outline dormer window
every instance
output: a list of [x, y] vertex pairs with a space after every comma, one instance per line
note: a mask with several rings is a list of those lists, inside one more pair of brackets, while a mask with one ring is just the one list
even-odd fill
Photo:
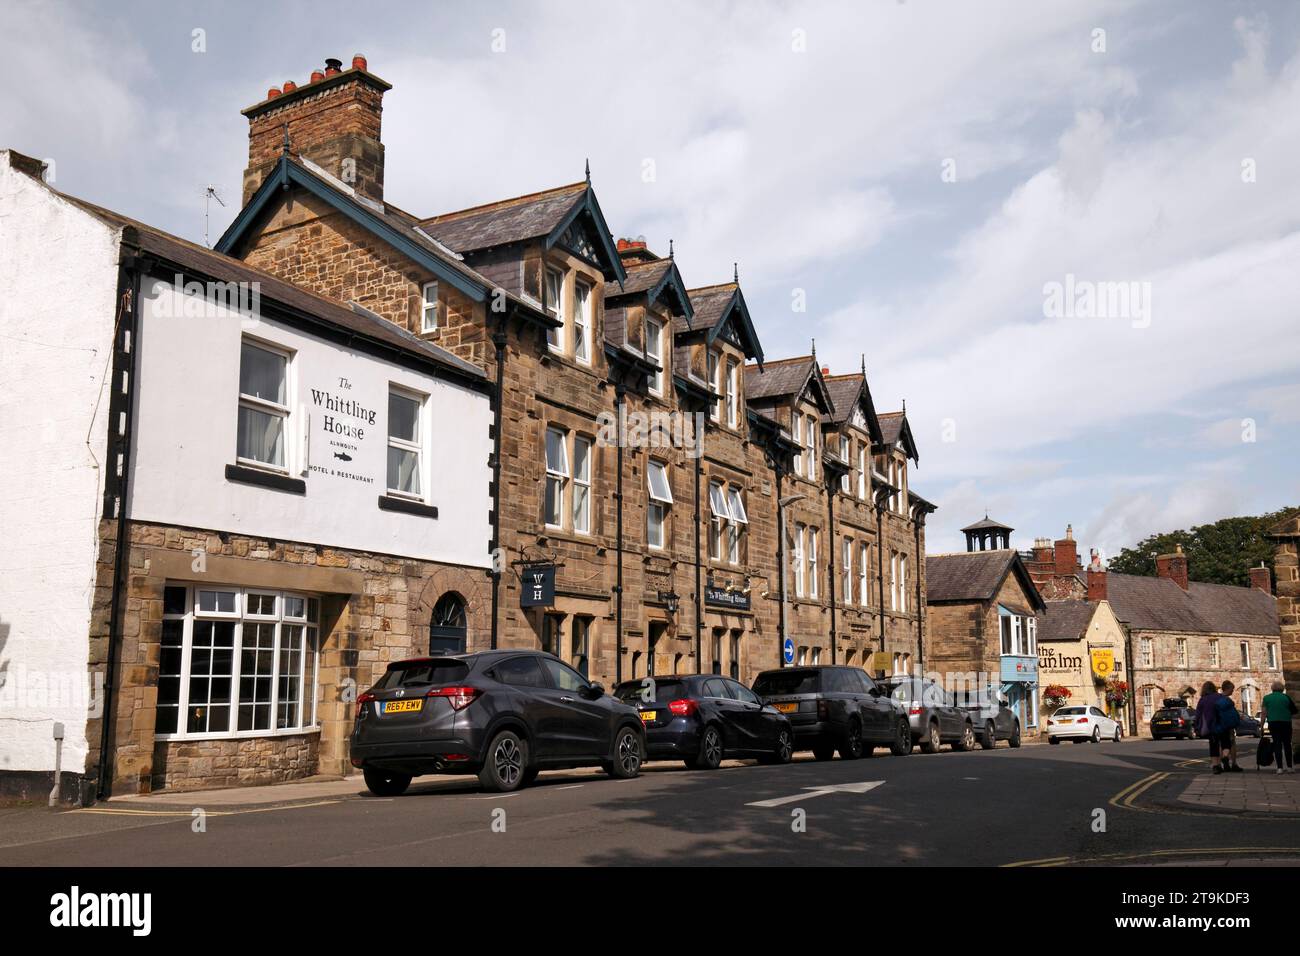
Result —
[[844, 474], [840, 478], [841, 493], [848, 494], [850, 490], [850, 479], [849, 475], [850, 457], [850, 439], [842, 434], [839, 438], [839, 457], [846, 467]]
[[545, 307], [548, 314], [560, 324], [556, 327], [548, 329], [547, 334], [548, 347], [553, 351], [562, 353], [565, 349], [565, 339], [563, 297], [563, 274], [560, 270], [548, 267], [545, 273]]
[[647, 317], [645, 321], [645, 354], [647, 359], [660, 367], [650, 374], [649, 389], [654, 396], [662, 396], [664, 385], [663, 323], [656, 319]]
[[735, 429], [739, 424], [739, 364], [733, 360], [729, 360], [727, 364], [727, 387], [726, 398], [727, 422], [729, 427]]
[[807, 446], [809, 458], [807, 472], [807, 477], [811, 480], [815, 480], [817, 472], [818, 436], [818, 426], [816, 417], [809, 414], [806, 418]]
[[575, 357], [581, 362], [589, 364], [591, 360], [592, 350], [592, 288], [590, 284], [579, 279], [575, 284], [574, 298], [575, 302], [574, 315], [574, 343]]
[[798, 476], [802, 477], [804, 473], [803, 466], [804, 459], [803, 444], [803, 417], [797, 414], [793, 418], [793, 438], [794, 444], [797, 450], [794, 455], [794, 473]]
[[436, 281], [425, 283], [422, 287], [421, 318], [421, 333], [429, 333], [436, 331], [438, 327], [438, 283]]
[[[707, 371], [709, 388], [714, 394], [722, 395], [720, 372], [720, 357], [717, 352], [709, 351], [707, 358]], [[724, 398], [720, 397], [712, 403], [710, 410], [710, 418], [715, 422], [721, 422]]]

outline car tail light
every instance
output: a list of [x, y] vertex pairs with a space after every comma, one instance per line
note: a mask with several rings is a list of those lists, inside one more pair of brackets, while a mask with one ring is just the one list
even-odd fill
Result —
[[917, 705], [913, 705], [909, 711], [909, 716], [919, 716], [922, 712], [921, 707]]
[[465, 761], [469, 759], [467, 754], [452, 753], [445, 755], [445, 759], [450, 762]]
[[483, 692], [480, 688], [465, 686], [450, 686], [430, 690], [425, 697], [442, 697], [447, 698], [454, 711], [459, 711], [470, 705]]
[[668, 706], [671, 713], [677, 716], [690, 716], [695, 714], [698, 709], [698, 705], [697, 701], [687, 698], [681, 698], [670, 702]]
[[817, 713], [819, 721], [824, 721], [829, 719], [829, 701], [820, 698], [817, 702]]
[[361, 695], [357, 700], [357, 705], [356, 718], [359, 719], [363, 717], [365, 712], [365, 705], [375, 699], [375, 695], [368, 692]]
[[1178, 725], [1181, 726], [1185, 724], [1185, 720], [1181, 718], [1180, 717], [1177, 721]]
[[1088, 723], [1089, 718], [1083, 717], [1075, 721], [1078, 724], [1084, 724]]

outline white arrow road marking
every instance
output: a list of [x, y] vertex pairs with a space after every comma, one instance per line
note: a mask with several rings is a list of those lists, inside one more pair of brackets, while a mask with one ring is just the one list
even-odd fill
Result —
[[774, 807], [835, 793], [849, 793], [864, 794], [884, 784], [884, 780], [853, 783], [824, 785], [804, 788], [805, 792], [785, 797], [747, 803], [746, 806], [768, 808]]

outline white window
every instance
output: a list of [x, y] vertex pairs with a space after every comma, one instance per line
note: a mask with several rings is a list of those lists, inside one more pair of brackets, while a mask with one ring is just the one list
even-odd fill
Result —
[[738, 379], [739, 365], [736, 361], [727, 361], [727, 392], [726, 397], [727, 419], [728, 427], [737, 428], [739, 423], [739, 383]]
[[712, 392], [721, 396], [711, 404], [710, 413], [711, 419], [716, 422], [721, 422], [723, 402], [721, 383], [719, 370], [720, 366], [720, 359], [718, 353], [709, 350], [707, 358], [707, 370], [709, 387]]
[[899, 611], [899, 553], [891, 550], [890, 561], [890, 609], [894, 611]]
[[647, 511], [648, 519], [647, 539], [649, 547], [656, 549], [665, 548], [667, 519], [673, 499], [666, 467], [663, 463], [651, 460], [648, 464], [647, 472], [649, 499]]
[[1187, 665], [1187, 642], [1185, 638], [1179, 638], [1175, 640], [1176, 654], [1176, 666], [1184, 669]]
[[426, 283], [422, 287], [421, 318], [421, 333], [428, 333], [438, 330], [438, 283], [435, 281]]
[[848, 437], [841, 435], [839, 438], [839, 456], [841, 460], [846, 466], [845, 471], [840, 480], [840, 486], [841, 490], [845, 495], [850, 492], [850, 467], [846, 467], [850, 465], [850, 441]]
[[1026, 617], [1026, 646], [1025, 653], [1030, 656], [1037, 656], [1037, 638], [1036, 634], [1037, 626], [1037, 621], [1035, 617]]
[[859, 441], [858, 456], [857, 495], [859, 499], [866, 500], [868, 488], [868, 461], [866, 444]]
[[319, 603], [316, 597], [288, 592], [252, 590], [215, 586], [201, 589], [168, 584], [164, 589], [155, 734], [163, 738], [261, 736], [283, 732], [300, 732], [315, 725]]
[[870, 600], [870, 583], [868, 578], [869, 570], [869, 547], [865, 542], [859, 545], [858, 579], [859, 593], [859, 604], [864, 607], [869, 606]]
[[558, 429], [548, 428], [546, 432], [545, 452], [546, 462], [545, 524], [552, 527], [562, 527], [564, 511], [563, 507], [569, 476], [566, 433]]
[[422, 410], [425, 397], [397, 389], [390, 389], [388, 411], [387, 487], [390, 494], [419, 499], [422, 495]]
[[728, 561], [733, 565], [740, 565], [742, 558], [742, 543], [748, 521], [742, 491], [738, 488], [734, 486], [727, 489], [730, 517], [730, 523], [728, 529]]
[[906, 613], [908, 609], [908, 597], [909, 593], [908, 580], [908, 555], [899, 553], [899, 588], [898, 611]]
[[819, 430], [817, 424], [817, 419], [810, 414], [806, 420], [806, 437], [809, 460], [806, 474], [809, 479], [815, 479], [818, 473], [818, 450]]
[[1250, 650], [1248, 641], [1241, 641], [1239, 645], [1240, 649], [1241, 668], [1247, 669], [1251, 666], [1250, 661]]
[[1217, 668], [1220, 666], [1220, 653], [1219, 640], [1216, 638], [1211, 638], [1209, 644], [1211, 668]]
[[1011, 616], [1012, 628], [1012, 653], [1016, 655], [1024, 655], [1024, 634], [1023, 619], [1017, 615]]
[[563, 299], [563, 275], [560, 270], [547, 267], [545, 274], [545, 308], [552, 318], [561, 323], [557, 328], [548, 328], [547, 335], [548, 346], [552, 351], [565, 352], [565, 337]]
[[590, 439], [575, 435], [573, 448], [572, 515], [572, 527], [575, 532], [585, 534], [590, 532], [591, 491], [591, 465], [592, 443]]
[[815, 666], [820, 663], [821, 655], [821, 647], [813, 647], [811, 655], [811, 664]]
[[852, 538], [844, 537], [842, 541], [841, 573], [842, 577], [842, 599], [847, 604], [851, 604], [853, 600], [854, 582], [852, 574], [853, 542]]
[[590, 364], [592, 355], [592, 287], [584, 281], [575, 281], [574, 338], [575, 357], [581, 362]]
[[712, 517], [710, 525], [709, 556], [713, 560], [722, 561], [724, 544], [730, 517], [730, 513], [723, 484], [719, 482], [711, 482], [709, 488], [709, 498]]
[[1013, 635], [1013, 630], [1011, 616], [1006, 614], [1000, 614], [999, 619], [1001, 655], [1010, 655], [1014, 652]]
[[803, 416], [795, 415], [792, 422], [793, 428], [793, 442], [796, 450], [793, 457], [794, 474], [802, 477], [804, 456], [803, 449]]
[[795, 581], [795, 597], [803, 597], [805, 593], [805, 576], [804, 551], [807, 529], [804, 524], [800, 523], [796, 525], [796, 534], [794, 546], [793, 560]]
[[648, 360], [658, 366], [657, 370], [651, 373], [649, 387], [651, 394], [662, 397], [664, 386], [663, 324], [658, 320], [647, 316], [645, 323], [645, 345], [646, 356]]
[[1149, 720], [1153, 714], [1155, 701], [1154, 687], [1145, 687], [1142, 691], [1142, 698], [1143, 720]]
[[802, 666], [807, 664], [808, 650], [807, 646], [800, 646], [798, 654], [798, 664]]
[[820, 570], [818, 564], [818, 551], [819, 533], [817, 529], [809, 529], [808, 569], [809, 575], [809, 596], [816, 599], [819, 595], [819, 586]]
[[1274, 643], [1269, 643], [1266, 645], [1267, 651], [1268, 669], [1278, 669], [1278, 645]]
[[1153, 666], [1153, 650], [1152, 639], [1148, 638], [1142, 638], [1140, 642], [1140, 656], [1141, 666], [1149, 668]]
[[241, 347], [237, 441], [237, 457], [243, 461], [287, 471], [286, 454], [290, 411], [288, 401], [289, 353], [244, 340]]

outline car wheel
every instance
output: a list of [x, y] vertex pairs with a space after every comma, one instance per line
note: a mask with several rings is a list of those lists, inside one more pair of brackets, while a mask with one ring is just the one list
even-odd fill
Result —
[[1114, 742], [1117, 743], [1121, 742], [1122, 735], [1120, 727], [1117, 725], [1114, 732], [1113, 739]]
[[913, 747], [909, 722], [904, 718], [899, 720], [899, 726], [894, 740], [890, 746], [891, 754], [897, 756], [909, 755], [912, 751]]
[[501, 731], [494, 737], [489, 745], [485, 762], [478, 775], [481, 785], [486, 789], [498, 792], [510, 792], [523, 787], [528, 763], [526, 745], [514, 731]]
[[841, 758], [847, 760], [858, 759], [863, 756], [863, 742], [861, 724], [856, 720], [851, 720], [845, 739], [838, 749]]
[[1012, 748], [1019, 748], [1021, 745], [1021, 729], [1017, 720], [1014, 725], [1013, 733], [1009, 740], [1009, 746]]
[[787, 764], [791, 762], [793, 754], [793, 731], [787, 727], [781, 729], [778, 734], [777, 746], [774, 756], [774, 762], [778, 764]]
[[694, 761], [694, 768], [710, 770], [716, 769], [724, 758], [724, 749], [721, 734], [716, 725], [707, 725], [701, 737], [699, 752]]
[[975, 746], [975, 735], [971, 724], [968, 722], [964, 724], [962, 735], [954, 745], [954, 750], [965, 752], [973, 750]]
[[826, 745], [813, 746], [812, 750], [815, 759], [819, 761], [828, 761], [833, 759], [835, 751], [834, 747]]
[[931, 754], [936, 752], [940, 749], [941, 740], [939, 726], [937, 721], [931, 721], [926, 731], [921, 738], [921, 749], [923, 753]]
[[367, 787], [374, 796], [389, 797], [398, 796], [405, 792], [409, 786], [412, 777], [408, 775], [387, 772], [366, 768], [363, 772], [363, 777]]
[[1091, 742], [1094, 744], [1099, 743], [1101, 737], [1100, 730], [1099, 726], [1095, 726], [1091, 736]]
[[1049, 745], [1060, 745], [1060, 739], [1055, 737], [1049, 737], [1048, 741]]
[[630, 727], [625, 726], [618, 731], [615, 739], [614, 758], [612, 762], [606, 761], [603, 765], [610, 776], [619, 779], [631, 779], [638, 776], [642, 758], [642, 748], [640, 736]]
[[996, 734], [994, 725], [991, 721], [986, 724], [984, 734], [980, 741], [981, 745], [984, 749], [994, 749], [996, 746]]

